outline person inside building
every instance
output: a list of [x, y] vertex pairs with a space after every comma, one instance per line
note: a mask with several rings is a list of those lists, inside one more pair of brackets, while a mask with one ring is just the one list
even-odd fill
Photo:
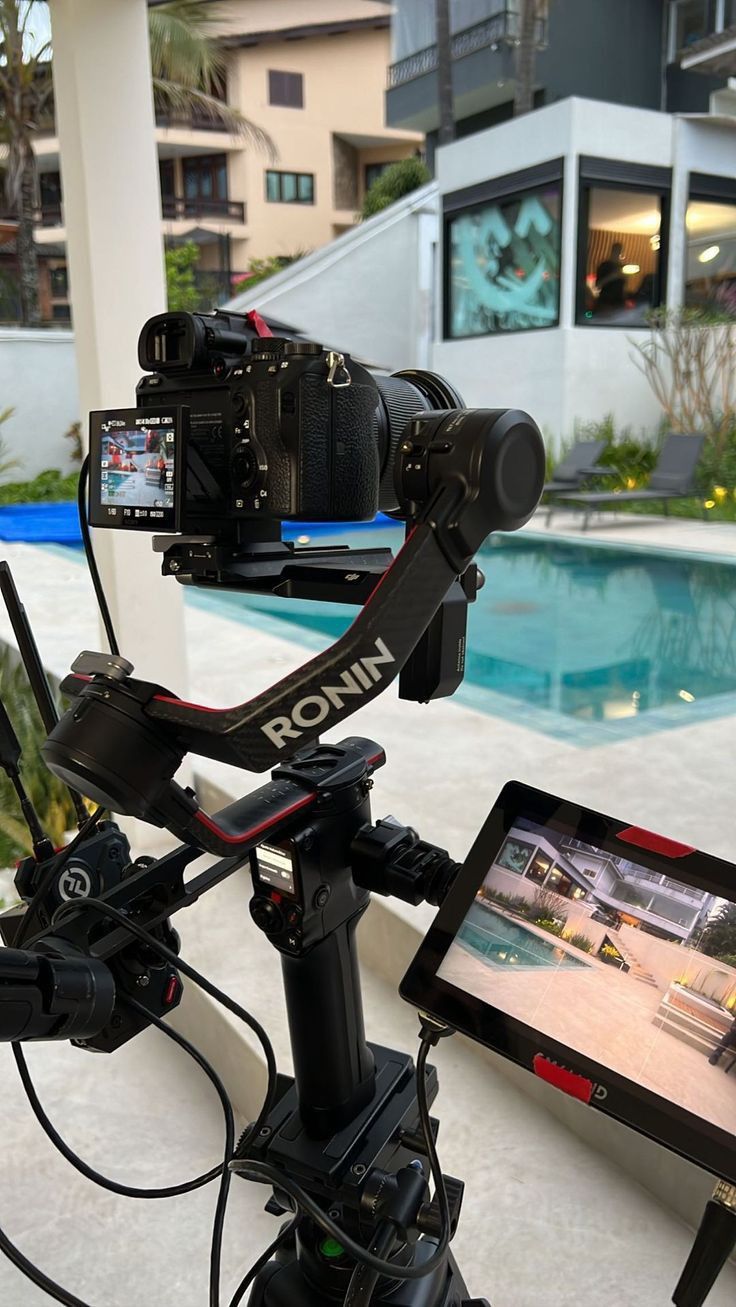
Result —
[[730, 1028], [725, 1033], [709, 1057], [708, 1060], [711, 1065], [718, 1065], [720, 1059], [723, 1053], [731, 1051], [735, 1060], [736, 1058], [736, 1016]]
[[597, 302], [600, 307], [623, 307], [625, 295], [626, 276], [623, 271], [623, 247], [621, 243], [615, 242], [612, 247], [610, 256], [599, 264], [596, 274], [596, 288], [598, 292]]

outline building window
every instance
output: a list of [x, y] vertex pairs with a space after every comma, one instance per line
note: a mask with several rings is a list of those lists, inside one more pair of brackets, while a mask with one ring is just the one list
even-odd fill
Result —
[[585, 896], [585, 891], [578, 888], [572, 878], [559, 865], [555, 864], [550, 872], [546, 883], [548, 888], [552, 890], [559, 895], [568, 898], [576, 897], [580, 898]]
[[314, 175], [266, 170], [266, 201], [276, 203], [293, 203], [314, 204]]
[[159, 161], [160, 188], [162, 197], [174, 197], [176, 192], [175, 171], [174, 159]]
[[496, 860], [497, 865], [521, 875], [525, 871], [536, 848], [536, 845], [510, 837], [505, 842]]
[[364, 174], [364, 188], [367, 192], [376, 180], [377, 181], [387, 168], [391, 166], [390, 162], [379, 163], [370, 163], [365, 165]]
[[580, 239], [582, 244], [578, 291], [578, 322], [585, 325], [626, 326], [645, 325], [648, 313], [663, 302], [664, 283], [662, 251], [664, 198], [662, 194], [613, 185], [581, 187]]
[[53, 267], [49, 267], [49, 281], [51, 298], [57, 300], [64, 300], [68, 298], [68, 276], [67, 267], [64, 263]]
[[532, 860], [526, 873], [527, 877], [540, 884], [544, 882], [549, 871], [552, 862], [551, 858], [544, 855], [539, 851]]
[[685, 283], [685, 302], [688, 307], [703, 308], [727, 314], [736, 320], [736, 202], [727, 203], [707, 202], [691, 198], [687, 210], [686, 219], [687, 249]]
[[62, 202], [61, 179], [59, 172], [44, 172], [39, 175], [39, 191], [42, 222], [47, 225], [54, 225], [61, 222], [62, 212]]
[[303, 81], [303, 75], [299, 73], [272, 70], [268, 71], [269, 94], [269, 105], [281, 107], [304, 108]]
[[446, 334], [450, 339], [557, 326], [559, 317], [561, 183], [554, 182], [542, 187], [521, 191], [473, 207], [448, 219], [446, 243]]
[[185, 199], [192, 201], [225, 201], [228, 197], [227, 163], [225, 154], [189, 157], [183, 160], [183, 180]]
[[671, 9], [670, 59], [674, 60], [679, 52], [685, 51], [690, 46], [701, 40], [715, 30], [717, 0], [677, 0]]

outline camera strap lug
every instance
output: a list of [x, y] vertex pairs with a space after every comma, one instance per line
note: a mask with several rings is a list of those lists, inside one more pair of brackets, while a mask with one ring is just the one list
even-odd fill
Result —
[[[328, 369], [327, 384], [334, 388], [344, 388], [350, 386], [352, 379], [345, 363], [345, 359], [343, 354], [336, 351], [329, 351], [326, 358]], [[336, 379], [339, 374], [345, 379], [338, 380]]]

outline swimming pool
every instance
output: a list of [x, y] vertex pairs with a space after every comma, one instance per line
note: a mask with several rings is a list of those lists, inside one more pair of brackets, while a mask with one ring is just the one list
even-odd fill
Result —
[[[478, 557], [487, 582], [469, 613], [465, 680], [456, 700], [577, 745], [592, 745], [736, 712], [736, 565], [681, 554], [571, 542], [527, 531], [522, 535], [493, 537]], [[355, 608], [333, 604], [188, 590], [189, 601], [298, 642], [311, 652], [324, 647], [342, 633], [355, 614]], [[370, 546], [399, 548], [402, 531], [389, 527], [370, 530]], [[337, 543], [356, 542], [356, 531], [329, 533], [328, 539]]]
[[513, 966], [517, 969], [532, 967], [579, 968], [587, 965], [583, 960], [572, 957], [565, 949], [542, 938], [526, 927], [509, 919], [491, 908], [475, 903], [471, 907], [456, 937], [457, 943], [474, 957], [493, 967], [500, 968]]

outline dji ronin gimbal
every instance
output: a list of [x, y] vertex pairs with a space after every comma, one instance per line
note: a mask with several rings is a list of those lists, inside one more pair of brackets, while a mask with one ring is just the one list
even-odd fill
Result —
[[[448, 1245], [459, 1215], [463, 1184], [438, 1173], [427, 1109], [438, 1087], [425, 1053], [444, 1032], [425, 1021], [417, 1077], [410, 1056], [366, 1043], [354, 933], [373, 892], [438, 905], [458, 868], [447, 855], [392, 819], [371, 823], [372, 772], [385, 761], [381, 747], [361, 738], [320, 745], [317, 738], [388, 687], [423, 640], [444, 638], [436, 620], [449, 591], [467, 577], [474, 556], [492, 530], [514, 531], [530, 519], [542, 491], [545, 461], [541, 435], [527, 415], [509, 409], [422, 413], [409, 424], [396, 458], [396, 484], [407, 529], [407, 540], [344, 636], [323, 653], [250, 702], [219, 712], [183, 702], [162, 687], [133, 679], [131, 665], [117, 655], [82, 653], [61, 687], [72, 702], [41, 750], [52, 773], [102, 807], [165, 827], [185, 843], [155, 862], [130, 862], [124, 837], [111, 825], [106, 837], [123, 854], [99, 856], [77, 883], [60, 890], [61, 862], [29, 860], [21, 892], [31, 907], [2, 921], [8, 948], [0, 950], [0, 1039], [70, 1038], [79, 1046], [112, 1051], [179, 1003], [178, 939], [168, 918], [247, 863], [254, 879], [250, 914], [281, 954], [294, 1065], [294, 1080], [278, 1077], [259, 1121], [234, 1151], [231, 1168], [274, 1187], [269, 1212], [298, 1212], [277, 1253], [254, 1278], [250, 1307], [392, 1304], [396, 1307], [472, 1307]], [[188, 751], [256, 771], [273, 768], [271, 781], [211, 818], [173, 777]], [[205, 851], [221, 858], [185, 884], [184, 871]], [[462, 676], [464, 641], [454, 643], [455, 672]], [[427, 1170], [431, 1168], [436, 1192], [430, 1202]], [[329, 1227], [345, 1238], [324, 1237]]]

